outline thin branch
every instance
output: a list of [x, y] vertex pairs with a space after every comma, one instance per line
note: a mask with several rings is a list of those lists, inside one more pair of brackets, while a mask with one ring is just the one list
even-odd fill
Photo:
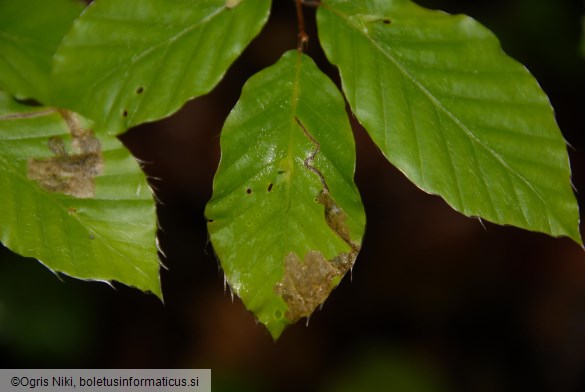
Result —
[[296, 6], [297, 17], [298, 25], [298, 35], [297, 50], [302, 53], [307, 46], [308, 45], [309, 37], [305, 32], [305, 28], [303, 12], [302, 6], [303, 4], [303, 0], [295, 0]]

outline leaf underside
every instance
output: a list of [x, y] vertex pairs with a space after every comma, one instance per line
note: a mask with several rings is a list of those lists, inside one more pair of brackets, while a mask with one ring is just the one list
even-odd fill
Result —
[[0, 89], [20, 98], [33, 98], [48, 105], [50, 97], [50, 79], [52, 58], [59, 44], [70, 27], [74, 19], [78, 17], [84, 7], [82, 1], [68, 0], [29, 0], [25, 1], [0, 1]]
[[89, 6], [66, 36], [55, 56], [53, 75], [56, 88], [54, 98], [59, 106], [69, 108], [96, 122], [96, 130], [116, 134], [138, 124], [163, 118], [178, 110], [187, 100], [207, 93], [220, 81], [227, 69], [265, 24], [269, 13], [271, 0], [244, 0], [237, 2], [227, 0], [131, 0], [127, 1], [101, 0]]
[[150, 189], [138, 164], [128, 151], [114, 136], [94, 135], [87, 121], [72, 113], [45, 107], [32, 107], [21, 104], [0, 91], [0, 209], [0, 242], [21, 255], [35, 258], [53, 271], [82, 279], [104, 281], [115, 280], [161, 297], [157, 251], [155, 243], [156, 224], [155, 207]]
[[252, 77], [245, 85], [240, 99], [228, 118], [221, 135], [221, 161], [214, 180], [213, 196], [206, 209], [210, 237], [230, 287], [276, 339], [287, 325], [311, 314], [325, 299], [354, 262], [360, 247], [365, 225], [365, 217], [359, 194], [353, 181], [355, 162], [355, 147], [342, 97], [332, 82], [320, 72], [311, 59], [294, 51], [285, 53], [277, 63]]
[[507, 224], [556, 236], [568, 236], [581, 245], [578, 206], [570, 185], [570, 169], [566, 147], [547, 97], [527, 69], [503, 53], [497, 39], [491, 32], [470, 17], [427, 10], [407, 0], [374, 0], [359, 2], [323, 0], [318, 11], [319, 37], [328, 59], [339, 68], [344, 92], [355, 115], [390, 162], [400, 169], [410, 180], [426, 192], [440, 195], [455, 209], [469, 216], [478, 216], [499, 224]]

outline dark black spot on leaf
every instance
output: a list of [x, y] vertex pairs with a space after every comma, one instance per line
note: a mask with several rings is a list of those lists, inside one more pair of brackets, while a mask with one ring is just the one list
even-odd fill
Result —
[[128, 115], [128, 111], [126, 110], [125, 109], [122, 113], [122, 117], [127, 117]]
[[391, 20], [386, 18], [387, 19], [384, 19], [383, 18], [382, 23], [386, 24], [390, 24], [391, 22]]
[[142, 94], [144, 92], [144, 88], [141, 86], [137, 88], [136, 93], [137, 94]]
[[39, 107], [43, 106], [41, 103], [31, 98], [21, 99], [17, 98], [13, 98], [15, 101], [21, 104], [32, 107]]
[[272, 192], [271, 191], [273, 187], [273, 185], [274, 184], [270, 183], [267, 189], [268, 192]]
[[250, 188], [249, 187], [246, 191], [247, 194], [251, 194], [252, 193], [252, 189]]

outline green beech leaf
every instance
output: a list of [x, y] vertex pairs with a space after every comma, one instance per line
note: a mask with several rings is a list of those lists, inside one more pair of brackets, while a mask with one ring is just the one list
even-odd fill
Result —
[[341, 95], [334, 85], [316, 66], [310, 58], [290, 50], [275, 64], [252, 77], [244, 86], [241, 98], [227, 119], [221, 137], [222, 158], [214, 181], [213, 196], [206, 209], [211, 240], [231, 288], [276, 338], [287, 325], [311, 314], [326, 298], [348, 269], [352, 267], [360, 247], [365, 225], [365, 217], [359, 194], [353, 181], [355, 162], [354, 142]]
[[82, 1], [68, 0], [37, 0], [15, 1], [2, 0], [0, 4], [0, 89], [22, 98], [32, 98], [47, 103], [50, 95], [50, 79], [52, 58], [59, 44], [70, 27], [74, 19], [78, 17], [84, 7]]
[[60, 106], [69, 108], [95, 121], [98, 129], [117, 134], [134, 125], [163, 118], [178, 110], [187, 100], [207, 93], [220, 81], [227, 69], [265, 24], [270, 8], [270, 0], [124, 0], [96, 0], [75, 23], [61, 44], [54, 61], [55, 99]]
[[114, 136], [94, 135], [86, 121], [73, 113], [45, 107], [30, 107], [18, 103], [0, 91], [0, 204], [0, 242], [21, 255], [35, 258], [52, 270], [83, 279], [106, 281], [115, 280], [161, 296], [158, 272], [159, 266], [155, 242], [156, 222], [154, 201], [143, 173], [135, 160]]
[[478, 22], [464, 15], [455, 16], [422, 8], [407, 0], [377, 0], [363, 1], [323, 0], [318, 13], [319, 37], [329, 60], [339, 67], [344, 92], [356, 116], [388, 159], [421, 189], [441, 196], [455, 209], [469, 216], [479, 216], [500, 224], [509, 224], [555, 236], [568, 236], [581, 244], [578, 207], [570, 185], [570, 169], [565, 145], [548, 99], [535, 80], [523, 66], [504, 54], [496, 37]]

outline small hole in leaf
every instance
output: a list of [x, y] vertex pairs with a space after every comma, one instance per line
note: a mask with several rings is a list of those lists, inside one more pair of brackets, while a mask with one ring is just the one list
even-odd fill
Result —
[[273, 185], [274, 184], [270, 183], [267, 189], [268, 192], [272, 192], [271, 191], [273, 187]]
[[250, 188], [249, 187], [246, 191], [247, 194], [251, 194], [252, 193], [252, 189]]
[[145, 89], [141, 86], [137, 88], [136, 93], [137, 94], [142, 94], [144, 90]]
[[391, 22], [391, 20], [389, 19], [384, 19], [381, 21], [385, 24], [390, 24]]
[[122, 117], [127, 117], [128, 115], [128, 111], [126, 110], [125, 109], [122, 113]]

